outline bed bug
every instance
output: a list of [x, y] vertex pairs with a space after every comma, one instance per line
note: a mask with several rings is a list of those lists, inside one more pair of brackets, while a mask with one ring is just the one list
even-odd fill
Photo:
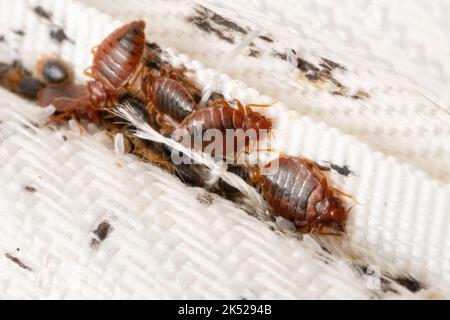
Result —
[[[263, 166], [256, 174], [255, 179], [260, 183], [262, 195], [276, 214], [290, 221], [300, 230], [304, 233], [317, 232], [326, 235], [341, 235], [343, 230], [348, 211], [346, 211], [342, 202], [339, 198], [335, 196], [335, 193], [345, 194], [335, 189], [329, 187], [325, 176], [313, 162], [303, 158], [290, 156], [281, 156]], [[331, 229], [336, 228], [337, 232], [328, 232], [324, 231], [324, 227]]]
[[84, 72], [95, 80], [88, 82], [88, 86], [91, 100], [100, 107], [105, 107], [108, 99], [116, 97], [121, 89], [126, 88], [132, 85], [134, 81], [132, 76], [137, 74], [137, 69], [141, 63], [145, 45], [145, 21], [138, 20], [127, 24], [117, 29], [104, 39], [101, 44], [92, 50], [94, 56], [93, 65]]
[[163, 66], [160, 70], [160, 74], [156, 75], [149, 73], [143, 78], [141, 86], [150, 111], [156, 114], [156, 121], [162, 126], [162, 130], [169, 132], [173, 130], [181, 122], [189, 115], [198, 108], [197, 104], [188, 88], [193, 86], [190, 82], [184, 75], [184, 69], [177, 69], [170, 66]]
[[[191, 138], [191, 146], [193, 145], [192, 140], [197, 135], [201, 137], [203, 142], [202, 149], [206, 147], [203, 137], [207, 130], [214, 129], [219, 130], [222, 134], [223, 142], [222, 149], [216, 151], [220, 151], [226, 158], [230, 158], [230, 150], [232, 153], [231, 157], [235, 159], [238, 154], [239, 142], [241, 147], [248, 147], [251, 143], [261, 140], [272, 128], [272, 121], [261, 113], [253, 111], [251, 107], [267, 107], [271, 105], [264, 105], [252, 104], [245, 106], [238, 100], [233, 100], [238, 108], [233, 108], [224, 100], [220, 99], [215, 101], [208, 107], [196, 110], [183, 121], [180, 127], [182, 134], [188, 133]], [[227, 146], [228, 140], [226, 136], [228, 129], [235, 133], [233, 139], [233, 146]], [[239, 141], [239, 134], [237, 134], [237, 129], [241, 129], [242, 136], [244, 141]], [[255, 136], [247, 135], [251, 130]], [[216, 154], [211, 155], [216, 156]]]
[[[58, 121], [64, 118], [73, 117], [79, 118], [84, 117], [91, 121], [96, 122], [102, 119], [102, 110], [110, 105], [115, 101], [122, 90], [130, 88], [135, 81], [134, 79], [140, 73], [136, 70], [140, 66], [145, 44], [145, 34], [144, 36], [145, 23], [139, 20], [127, 24], [117, 29], [104, 39], [101, 44], [93, 49], [94, 58], [92, 67], [89, 68], [84, 72], [94, 80], [87, 82], [86, 86], [76, 85], [67, 85], [58, 89], [52, 88], [46, 88], [40, 94], [39, 99], [39, 103], [42, 107], [53, 103], [56, 109], [58, 115], [52, 118], [53, 121]], [[67, 92], [67, 97], [61, 94]], [[54, 96], [54, 101], [50, 98]]]

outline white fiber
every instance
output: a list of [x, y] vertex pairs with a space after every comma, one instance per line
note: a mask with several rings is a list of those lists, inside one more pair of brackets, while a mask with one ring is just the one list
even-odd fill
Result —
[[[239, 45], [225, 55], [223, 56], [222, 60], [219, 65], [215, 69], [217, 75], [225, 71], [226, 67], [230, 65], [242, 52], [258, 35], [260, 33], [257, 31], [250, 31]], [[215, 87], [216, 81], [216, 77], [213, 77], [208, 85], [203, 88], [202, 98], [199, 104], [200, 107], [204, 107], [209, 99]]]
[[139, 138], [165, 144], [175, 150], [184, 154], [194, 161], [194, 163], [202, 164], [208, 167], [211, 172], [208, 183], [212, 183], [216, 181], [220, 178], [243, 193], [254, 206], [262, 212], [265, 212], [265, 203], [261, 196], [257, 192], [238, 176], [228, 171], [225, 162], [215, 160], [209, 155], [184, 146], [173, 139], [167, 138], [160, 134], [149, 125], [145, 121], [140, 115], [135, 112], [129, 103], [125, 103], [115, 108], [112, 112], [128, 122], [137, 129], [133, 134]]

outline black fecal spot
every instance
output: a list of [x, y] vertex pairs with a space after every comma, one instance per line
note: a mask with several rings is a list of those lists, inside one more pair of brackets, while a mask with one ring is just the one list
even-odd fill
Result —
[[20, 248], [16, 248], [16, 251], [19, 252], [20, 250]]
[[334, 85], [340, 89], [345, 89], [345, 86], [337, 80], [333, 78], [330, 78], [330, 79]]
[[146, 42], [146, 44], [147, 48], [148, 48], [156, 52], [161, 53], [162, 51], [161, 47], [156, 43], [154, 42]]
[[246, 30], [230, 20], [223, 17], [215, 13], [210, 10], [206, 9], [206, 11], [212, 13], [210, 16], [211, 16], [211, 20], [215, 23], [219, 25], [221, 25], [227, 28], [228, 29], [236, 31], [243, 34], [247, 34], [247, 30]]
[[187, 17], [187, 21], [192, 23], [198, 28], [203, 31], [207, 33], [213, 33], [219, 38], [232, 44], [234, 41], [231, 37], [225, 36], [221, 30], [213, 26], [212, 25], [209, 21], [211, 20], [209, 16], [207, 14], [197, 11], [199, 15], [195, 16]]
[[301, 58], [297, 58], [297, 68], [303, 72], [305, 73], [310, 71], [317, 72], [319, 71], [319, 69], [311, 63]]
[[67, 41], [73, 44], [75, 42], [68, 37], [63, 29], [59, 27], [56, 28], [50, 31], [50, 37], [57, 42], [60, 43]]
[[52, 22], [52, 13], [46, 10], [43, 7], [39, 6], [35, 6], [33, 10], [35, 14], [42, 18], [47, 20], [51, 22]]
[[6, 252], [5, 257], [10, 260], [21, 268], [28, 271], [32, 272], [33, 270], [33, 269], [22, 262], [21, 260], [14, 256]]
[[5, 40], [5, 39], [4, 35], [0, 35], [0, 42], [4, 42]]
[[395, 282], [411, 291], [412, 292], [414, 293], [424, 288], [424, 287], [420, 282], [413, 278], [409, 276], [403, 276], [405, 277], [401, 277], [394, 279]]
[[305, 74], [305, 77], [309, 80], [313, 82], [318, 81], [319, 79], [319, 77], [317, 75], [313, 74]]
[[24, 189], [29, 192], [32, 193], [38, 192], [37, 191], [37, 189], [31, 186], [25, 186]]
[[321, 249], [327, 253], [331, 255], [332, 253], [333, 252], [324, 246], [321, 246]]
[[40, 80], [30, 77], [24, 77], [19, 83], [17, 89], [17, 93], [24, 97], [32, 100], [36, 100], [38, 92], [44, 88], [45, 88], [45, 84], [40, 81]]
[[107, 221], [102, 221], [97, 227], [93, 232], [93, 233], [96, 237], [91, 240], [91, 246], [92, 248], [96, 247], [102, 242], [106, 239], [112, 230], [112, 228], [111, 224]]
[[23, 36], [25, 35], [25, 32], [22, 30], [13, 30], [13, 31], [16, 35]]
[[259, 36], [259, 38], [267, 42], [272, 43], [274, 42], [273, 39], [269, 38], [271, 37], [265, 36]]
[[67, 136], [63, 135], [62, 138], [64, 141], [68, 141], [68, 140]]
[[325, 58], [321, 58], [323, 62], [324, 63], [320, 64], [322, 66], [327, 69], [333, 70], [336, 69], [340, 69], [344, 71], [348, 70], [343, 66], [342, 65], [331, 60]]
[[162, 67], [169, 64], [168, 62], [163, 60], [161, 56], [162, 52], [162, 51], [161, 47], [157, 44], [153, 42], [147, 42], [146, 44], [147, 50], [146, 51], [144, 60], [146, 65], [151, 68], [159, 71]]
[[48, 83], [53, 84], [61, 84], [65, 82], [69, 79], [69, 72], [64, 64], [56, 60], [49, 60], [44, 64], [43, 69], [43, 74], [42, 76], [44, 80]]
[[353, 173], [349, 168], [347, 165], [341, 166], [336, 165], [334, 164], [330, 164], [330, 168], [332, 169], [341, 175], [346, 176], [346, 178], [349, 174]]
[[248, 55], [255, 58], [259, 58], [260, 56], [260, 52], [258, 50], [250, 48], [249, 51], [250, 51]]
[[280, 59], [284, 61], [287, 61], [287, 54], [285, 53], [276, 52], [272, 55], [275, 57]]

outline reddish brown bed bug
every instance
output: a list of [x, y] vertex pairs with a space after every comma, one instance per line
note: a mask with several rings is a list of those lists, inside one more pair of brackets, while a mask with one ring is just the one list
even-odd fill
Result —
[[[241, 147], [247, 147], [252, 143], [256, 142], [263, 138], [272, 128], [272, 121], [261, 113], [253, 111], [251, 107], [269, 107], [270, 105], [251, 104], [244, 106], [240, 101], [235, 99], [234, 102], [238, 108], [233, 108], [229, 103], [222, 99], [214, 101], [209, 107], [196, 110], [181, 123], [180, 130], [186, 130], [193, 139], [197, 133], [202, 137], [208, 129], [218, 129], [223, 135], [223, 145], [222, 154], [226, 153], [227, 159], [231, 155], [227, 152], [232, 150], [234, 159], [238, 154], [238, 135], [234, 136], [233, 148], [227, 147], [227, 141], [226, 136], [228, 130], [232, 130], [236, 133], [238, 129], [242, 129], [242, 133], [244, 137], [245, 141], [241, 142]], [[246, 135], [250, 130], [254, 130], [254, 136]], [[206, 147], [203, 143], [202, 148]]]
[[257, 173], [254, 179], [259, 182], [263, 196], [276, 214], [292, 222], [301, 232], [306, 233], [317, 232], [323, 235], [342, 235], [344, 231], [344, 227], [348, 212], [339, 198], [335, 196], [335, 193], [349, 196], [339, 191], [329, 187], [325, 176], [313, 162], [303, 158], [290, 156], [281, 156], [276, 159], [263, 166]]
[[45, 106], [53, 103], [56, 109], [57, 115], [53, 116], [51, 121], [58, 121], [63, 119], [73, 117], [78, 118], [86, 118], [91, 121], [96, 122], [102, 119], [101, 114], [103, 109], [107, 107], [115, 101], [122, 90], [130, 88], [139, 74], [137, 70], [140, 65], [145, 45], [145, 23], [139, 20], [127, 24], [117, 29], [104, 39], [101, 44], [92, 50], [94, 56], [93, 65], [84, 72], [94, 80], [87, 82], [87, 86], [77, 85], [68, 85], [58, 88], [50, 87], [45, 89], [40, 92], [38, 99], [41, 106]]
[[145, 21], [138, 20], [127, 24], [117, 29], [104, 39], [101, 44], [93, 49], [94, 58], [92, 67], [85, 70], [85, 74], [95, 80], [88, 82], [88, 88], [90, 95], [90, 99], [94, 105], [101, 107], [106, 107], [108, 100], [117, 96], [120, 90], [129, 87], [134, 83], [135, 79], [138, 74], [137, 70], [141, 63], [145, 45]]
[[150, 112], [156, 115], [157, 123], [162, 126], [163, 131], [171, 131], [177, 126], [198, 107], [189, 89], [192, 85], [188, 79], [184, 75], [185, 69], [181, 68], [174, 68], [170, 66], [163, 66], [160, 70], [160, 75], [155, 75], [149, 72], [143, 79], [141, 85]]

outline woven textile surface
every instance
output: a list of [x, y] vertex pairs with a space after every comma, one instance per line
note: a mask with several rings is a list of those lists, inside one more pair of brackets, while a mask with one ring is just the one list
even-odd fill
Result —
[[[123, 1], [11, 1], [0, 0], [0, 34], [4, 39], [0, 44], [2, 61], [20, 59], [29, 70], [43, 54], [56, 54], [72, 64], [78, 81], [91, 61], [90, 49], [116, 27], [130, 19], [146, 19], [148, 38], [162, 46], [173, 65], [186, 65], [199, 85], [206, 88], [211, 85], [227, 98], [237, 98], [247, 103], [277, 103], [267, 113], [276, 123], [274, 135], [278, 150], [291, 154], [305, 156], [329, 168], [327, 174], [334, 185], [355, 198], [347, 203], [353, 206], [345, 238], [314, 238], [306, 235], [302, 240], [276, 226], [255, 219], [233, 203], [196, 188], [188, 188], [175, 177], [130, 155], [120, 154], [106, 135], [91, 126], [81, 136], [76, 125], [59, 128], [42, 126], [49, 112], [2, 90], [0, 112], [0, 217], [0, 293], [2, 297], [25, 298], [402, 298], [448, 297], [450, 281], [449, 182], [450, 136], [448, 94], [444, 89], [450, 74], [445, 58], [450, 49], [442, 39], [448, 30], [444, 10], [431, 11], [424, 17], [425, 2], [417, 1], [409, 7], [411, 16], [399, 17], [400, 8], [369, 2], [357, 6], [347, 1], [336, 7], [330, 1], [278, 2], [273, 1], [251, 2], [244, 7], [237, 1], [221, 2], [127, 1], [126, 9]], [[231, 62], [215, 70], [231, 50], [249, 35], [248, 27], [258, 32], [257, 37]], [[110, 234], [103, 242], [94, 231], [106, 220], [111, 227]], [[423, 290], [409, 290], [397, 279], [415, 279]], [[36, 5], [51, 13], [51, 19], [35, 14]], [[359, 35], [364, 14], [369, 14], [368, 27]], [[412, 23], [418, 16], [426, 21], [420, 28]], [[57, 30], [64, 30], [65, 38], [54, 38]], [[434, 41], [424, 40], [424, 34], [432, 34]], [[221, 21], [213, 12], [223, 16]]]

